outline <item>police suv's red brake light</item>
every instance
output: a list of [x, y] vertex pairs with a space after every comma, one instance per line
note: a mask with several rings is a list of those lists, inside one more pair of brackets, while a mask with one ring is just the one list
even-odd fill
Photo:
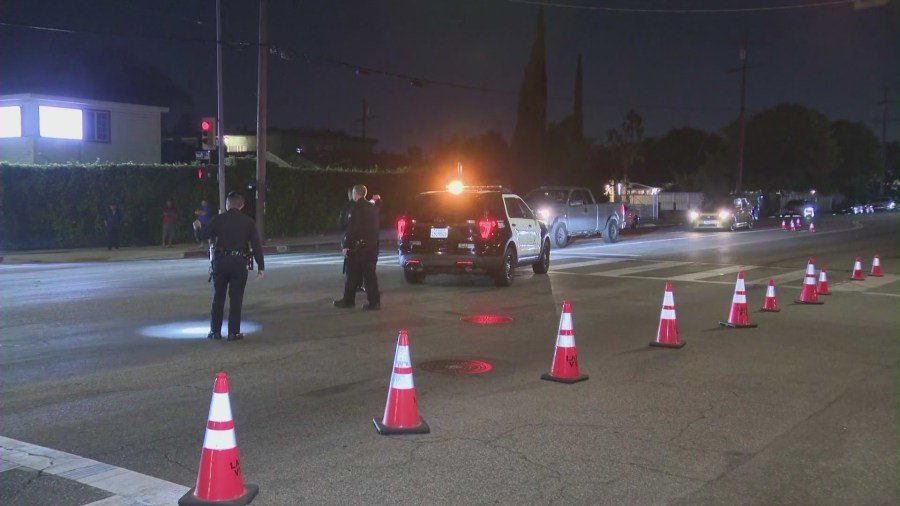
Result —
[[477, 221], [480, 236], [483, 240], [487, 240], [493, 232], [497, 227], [497, 220], [492, 219], [488, 218], [482, 218]]
[[402, 239], [405, 235], [408, 227], [409, 222], [406, 217], [400, 217], [397, 222], [397, 235], [398, 239]]

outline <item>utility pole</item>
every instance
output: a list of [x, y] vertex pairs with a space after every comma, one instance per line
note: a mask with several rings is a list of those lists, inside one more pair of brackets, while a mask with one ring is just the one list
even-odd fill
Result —
[[219, 204], [219, 210], [221, 214], [225, 212], [226, 191], [225, 172], [225, 152], [223, 111], [224, 107], [223, 90], [223, 67], [222, 46], [221, 23], [221, 0], [216, 0], [216, 45], [217, 67], [217, 142], [218, 164]]
[[362, 130], [362, 140], [365, 141], [367, 136], [366, 128], [367, 126], [368, 109], [365, 97], [362, 102], [362, 114], [361, 118]]
[[745, 29], [743, 43], [739, 55], [741, 62], [741, 90], [740, 105], [739, 128], [738, 155], [734, 193], [737, 195], [741, 192], [742, 186], [744, 155], [745, 133], [745, 94], [746, 82], [747, 60], [747, 53], [748, 39], [747, 32]]
[[257, 138], [256, 177], [257, 182], [256, 191], [256, 223], [261, 242], [265, 242], [266, 171], [267, 165], [266, 155], [267, 151], [267, 67], [268, 51], [267, 30], [268, 0], [259, 0], [259, 30], [258, 63], [257, 128]]
[[[887, 162], [887, 153], [888, 149], [887, 144], [887, 124], [891, 122], [896, 122], [896, 119], [889, 119], [888, 114], [889, 110], [888, 109], [889, 104], [898, 103], [894, 100], [889, 100], [889, 88], [884, 86], [883, 95], [883, 100], [879, 103], [882, 107], [881, 130], [882, 156], [883, 170], [888, 171]], [[879, 196], [884, 196], [884, 183], [882, 180], [879, 184]]]

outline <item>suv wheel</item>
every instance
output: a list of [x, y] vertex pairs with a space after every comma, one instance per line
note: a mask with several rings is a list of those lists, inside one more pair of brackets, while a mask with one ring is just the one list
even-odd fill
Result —
[[551, 236], [554, 248], [563, 248], [567, 245], [568, 241], [567, 229], [564, 223], [558, 222], [552, 227]]
[[494, 275], [495, 285], [500, 286], [507, 287], [511, 285], [516, 263], [516, 255], [513, 248], [507, 248], [504, 254], [503, 261], [499, 271]]
[[733, 232], [737, 229], [737, 221], [735, 217], [731, 223], [729, 230]]
[[619, 231], [618, 224], [616, 220], [608, 220], [606, 228], [602, 234], [603, 241], [607, 243], [614, 243], [618, 241]]
[[550, 245], [549, 241], [545, 241], [543, 246], [538, 261], [532, 265], [534, 274], [544, 274], [548, 273], [550, 261], [549, 257], [550, 253]]
[[414, 284], [420, 284], [424, 282], [426, 275], [424, 272], [417, 272], [409, 270], [404, 270], [404, 277], [407, 283]]
[[754, 227], [754, 221], [753, 217], [750, 217], [747, 226], [748, 230], [752, 230]]

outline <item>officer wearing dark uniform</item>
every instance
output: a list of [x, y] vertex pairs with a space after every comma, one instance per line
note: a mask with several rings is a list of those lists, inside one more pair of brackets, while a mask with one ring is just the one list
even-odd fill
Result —
[[244, 337], [240, 330], [243, 295], [248, 276], [248, 264], [252, 247], [252, 255], [256, 261], [258, 269], [257, 279], [262, 279], [264, 275], [264, 260], [258, 232], [254, 220], [240, 211], [244, 205], [244, 196], [238, 192], [230, 192], [226, 201], [226, 212], [215, 217], [201, 230], [201, 240], [211, 239], [213, 246], [213, 256], [211, 262], [211, 274], [214, 284], [214, 293], [211, 314], [209, 339], [223, 339], [220, 331], [222, 324], [226, 292], [230, 300], [227, 341], [238, 340]]
[[335, 307], [344, 308], [351, 308], [355, 306], [355, 300], [356, 290], [361, 280], [365, 282], [368, 303], [362, 307], [367, 310], [380, 310], [380, 295], [376, 273], [376, 266], [379, 249], [379, 205], [365, 200], [367, 189], [364, 185], [355, 185], [352, 191], [354, 203], [349, 216], [347, 229], [342, 240], [342, 248], [344, 256], [348, 259], [348, 275], [346, 279], [343, 299], [333, 301]]

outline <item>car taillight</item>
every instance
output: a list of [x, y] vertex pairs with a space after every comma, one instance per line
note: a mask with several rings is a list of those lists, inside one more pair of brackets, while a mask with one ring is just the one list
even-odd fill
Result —
[[477, 221], [480, 237], [484, 240], [488, 239], [491, 235], [493, 231], [497, 228], [497, 221], [493, 219], [486, 218], [482, 218]]
[[408, 227], [409, 222], [406, 217], [400, 217], [397, 222], [397, 235], [398, 239], [402, 239], [405, 235]]

